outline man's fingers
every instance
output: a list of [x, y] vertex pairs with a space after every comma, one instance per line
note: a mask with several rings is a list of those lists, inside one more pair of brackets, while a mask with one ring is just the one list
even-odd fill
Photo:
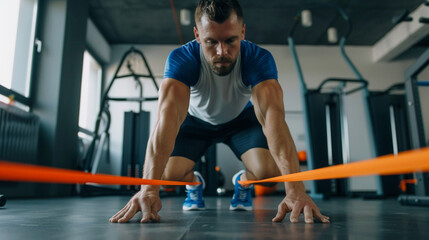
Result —
[[283, 203], [280, 203], [278, 207], [278, 211], [276, 215], [272, 220], [274, 222], [281, 222], [285, 217], [287, 213], [288, 212], [290, 211], [286, 204], [282, 202]]
[[142, 223], [146, 223], [150, 221], [151, 220], [150, 215], [150, 213], [146, 213], [148, 212], [142, 214], [142, 218], [140, 222]]
[[311, 223], [315, 222], [313, 220], [313, 211], [311, 207], [309, 206], [305, 206], [304, 209], [304, 218], [306, 223]]
[[123, 214], [124, 210], [120, 210], [120, 211], [110, 218], [109, 221], [113, 223], [117, 222], [118, 219], [122, 217], [124, 213]]
[[159, 210], [155, 209], [155, 206], [153, 206], [149, 199], [142, 199], [138, 202], [140, 202], [142, 214], [142, 218], [140, 222], [142, 223], [146, 223], [150, 221], [155, 222], [159, 222], [161, 217], [160, 216], [158, 213]]
[[299, 204], [295, 204], [291, 212], [290, 217], [290, 222], [293, 223], [297, 223], [298, 221], [299, 216], [302, 211], [302, 206]]
[[135, 215], [137, 211], [137, 207], [136, 204], [132, 203], [128, 209], [125, 213], [117, 222], [119, 223], [123, 223], [127, 222]]
[[330, 218], [321, 214], [320, 211], [316, 211], [315, 209], [314, 213], [314, 217], [319, 221], [323, 223], [330, 223]]
[[129, 208], [129, 204], [127, 204], [124, 208], [119, 211], [113, 216], [108, 220], [113, 223], [114, 223], [118, 221], [118, 219], [120, 219], [125, 213], [128, 209]]
[[151, 212], [150, 205], [147, 201], [147, 199], [139, 199], [139, 203], [141, 208], [142, 216], [142, 218], [140, 222], [143, 223], [149, 222], [151, 219], [150, 214]]
[[152, 221], [157, 222], [159, 222], [161, 218], [159, 214], [157, 213], [161, 210], [159, 209], [154, 206], [152, 208]]
[[159, 222], [161, 217], [160, 216], [158, 213], [154, 212], [150, 213], [146, 212], [144, 212], [142, 218], [140, 222], [142, 223], [146, 223], [150, 221], [155, 222]]
[[152, 213], [151, 214], [151, 220], [154, 222], [159, 222], [160, 220], [160, 215], [158, 213], [154, 212]]

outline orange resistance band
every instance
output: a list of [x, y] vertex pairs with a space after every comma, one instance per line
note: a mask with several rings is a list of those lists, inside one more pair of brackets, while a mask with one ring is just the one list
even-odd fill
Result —
[[331, 179], [352, 177], [356, 176], [375, 175], [375, 174], [382, 175], [404, 174], [408, 173], [429, 171], [429, 148], [421, 148], [423, 149], [403, 152], [396, 156], [392, 155], [388, 155], [368, 160], [351, 163], [347, 164], [343, 164], [312, 170], [276, 177], [266, 179], [257, 181], [239, 181], [240, 184], [248, 184], [270, 182], [290, 182], [297, 181], [316, 180]]
[[153, 180], [129, 177], [124, 177], [102, 174], [94, 174], [73, 170], [69, 170], [50, 167], [46, 167], [0, 161], [0, 180], [5, 181], [41, 182], [48, 183], [80, 184], [93, 183], [112, 185], [196, 185], [201, 183], [195, 182], [183, 182], [175, 181]]
[[[308, 171], [281, 176], [257, 181], [240, 181], [241, 184], [248, 184], [268, 182], [285, 182], [330, 179], [369, 175], [377, 174], [382, 175], [403, 174], [407, 173], [429, 171], [429, 148], [425, 148], [418, 150], [413, 150], [401, 153], [397, 156], [389, 155], [384, 156], [373, 159], [342, 165], [337, 165]], [[0, 180], [7, 181], [41, 182], [50, 183], [59, 183], [78, 184], [93, 183], [113, 185], [197, 185], [197, 182], [182, 182], [174, 181], [152, 180], [128, 177], [123, 177], [110, 175], [85, 173], [80, 171], [61, 169], [0, 161]]]

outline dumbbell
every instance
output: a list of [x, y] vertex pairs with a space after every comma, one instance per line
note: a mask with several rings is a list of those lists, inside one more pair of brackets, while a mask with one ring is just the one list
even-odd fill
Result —
[[6, 197], [5, 196], [0, 194], [0, 207], [3, 207], [6, 203]]

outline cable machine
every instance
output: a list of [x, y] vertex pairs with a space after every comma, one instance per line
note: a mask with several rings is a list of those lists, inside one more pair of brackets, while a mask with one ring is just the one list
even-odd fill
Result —
[[[144, 161], [146, 147], [149, 136], [149, 112], [142, 111], [142, 102], [153, 101], [157, 101], [159, 97], [143, 97], [143, 85], [140, 78], [150, 78], [157, 92], [159, 87], [144, 55], [141, 51], [132, 46], [122, 57], [113, 77], [102, 96], [100, 106], [95, 125], [95, 129], [92, 140], [85, 155], [83, 162], [83, 170], [87, 172], [96, 173], [101, 159], [103, 151], [109, 152], [109, 132], [111, 120], [111, 114], [109, 110], [109, 102], [113, 101], [118, 102], [134, 102], [138, 103], [138, 113], [130, 112], [125, 113], [124, 126], [124, 136], [123, 153], [121, 175], [132, 177], [141, 177], [142, 166]], [[133, 78], [138, 87], [139, 93], [139, 97], [110, 97], [109, 93], [113, 86], [117, 81], [126, 78]], [[139, 60], [146, 67], [147, 74], [136, 73], [135, 68]], [[87, 194], [85, 190], [92, 187], [88, 185], [82, 185], [79, 191], [85, 195]], [[119, 74], [125, 62], [126, 63], [127, 74]], [[124, 186], [123, 190], [137, 190], [132, 186]]]
[[[339, 41], [339, 47], [343, 58], [355, 76], [355, 79], [339, 78], [329, 78], [325, 80], [315, 89], [308, 89], [306, 85], [296, 50], [294, 40], [294, 35], [298, 26], [302, 19], [302, 10], [294, 17], [294, 23], [289, 33], [288, 40], [297, 72], [300, 84], [303, 106], [303, 112], [306, 129], [306, 135], [308, 163], [309, 170], [315, 169], [332, 165], [346, 163], [350, 162], [350, 155], [348, 124], [344, 101], [345, 96], [359, 91], [363, 91], [365, 96], [368, 96], [368, 83], [362, 76], [346, 54], [345, 49], [345, 43], [351, 31], [352, 27], [349, 17], [339, 6], [327, 3], [316, 3], [301, 10], [317, 7], [322, 7], [334, 9], [347, 24], [347, 29], [342, 35]], [[314, 198], [325, 198], [331, 196], [343, 196], [348, 194], [348, 184], [347, 179], [334, 179], [328, 180], [311, 181], [310, 190], [310, 196]], [[325, 86], [328, 83], [336, 83], [339, 85], [332, 90], [327, 90]], [[358, 85], [351, 90], [346, 91], [346, 85]], [[369, 113], [368, 109], [365, 110]], [[369, 123], [369, 117], [367, 119]]]
[[[405, 75], [405, 84], [408, 118], [410, 131], [411, 145], [413, 149], [418, 149], [427, 146], [425, 136], [421, 106], [419, 94], [418, 90], [418, 86], [429, 86], [429, 82], [418, 81], [418, 76], [426, 69], [429, 64], [429, 48], [421, 55], [415, 63], [406, 70]], [[398, 200], [401, 204], [408, 205], [429, 206], [429, 173], [415, 172], [414, 177], [416, 180], [413, 191], [409, 193], [399, 196]]]
[[[406, 70], [405, 77], [405, 102], [406, 113], [402, 116], [405, 116], [408, 123], [408, 131], [405, 137], [409, 140], [410, 149], [417, 149], [427, 146], [425, 139], [422, 111], [418, 89], [421, 86], [425, 87], [429, 86], [429, 82], [425, 81], [419, 81], [418, 76], [426, 69], [429, 64], [429, 48], [419, 57], [415, 63]], [[429, 173], [415, 172], [411, 178], [413, 179], [407, 179], [410, 183], [414, 183], [414, 185], [410, 187], [406, 187], [406, 183], [402, 184], [405, 194], [399, 196], [398, 201], [404, 205], [408, 205], [429, 206]], [[402, 22], [409, 22], [413, 21], [413, 17], [409, 16], [409, 10], [404, 10], [401, 14], [391, 20], [395, 26], [396, 25]], [[425, 17], [418, 17], [417, 21], [422, 24], [429, 24], [429, 18]], [[424, 5], [429, 6], [429, 2], [425, 2]]]
[[[370, 113], [374, 133], [376, 156], [381, 156], [391, 154], [397, 155], [400, 152], [411, 149], [410, 143], [407, 113], [407, 108], [406, 99], [404, 91], [405, 86], [402, 82], [394, 85], [383, 91], [371, 91], [367, 99], [370, 108], [371, 114]], [[400, 194], [400, 189], [399, 187], [402, 181], [411, 178], [407, 175], [392, 175], [388, 176], [379, 176], [377, 182], [378, 186], [376, 195], [372, 196], [368, 195], [367, 198], [373, 198], [396, 197]]]

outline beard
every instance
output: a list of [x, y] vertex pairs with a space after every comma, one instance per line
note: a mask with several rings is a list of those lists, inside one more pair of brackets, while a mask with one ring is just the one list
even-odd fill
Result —
[[218, 75], [220, 76], [224, 76], [229, 74], [233, 69], [235, 65], [236, 60], [231, 59], [231, 58], [222, 57], [218, 57], [213, 59], [210, 64], [213, 72]]

